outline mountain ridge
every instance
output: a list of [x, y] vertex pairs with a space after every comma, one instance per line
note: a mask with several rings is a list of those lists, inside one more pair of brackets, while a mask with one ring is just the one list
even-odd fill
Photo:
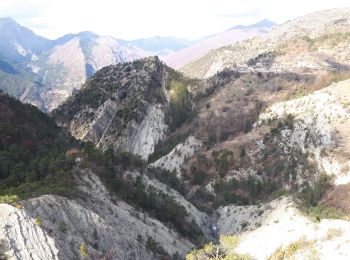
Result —
[[264, 23], [259, 22], [253, 25], [245, 26], [237, 26], [227, 30], [204, 38], [196, 42], [192, 45], [175, 53], [164, 58], [164, 60], [168, 65], [177, 69], [190, 62], [199, 58], [209, 51], [229, 44], [233, 44], [236, 42], [262, 35], [266, 33], [272, 27], [276, 25], [274, 22]]
[[258, 29], [267, 28], [271, 28], [277, 25], [278, 24], [268, 19], [264, 18], [264, 19], [260, 21], [250, 25], [239, 25], [232, 27], [229, 29], [227, 30], [238, 29], [247, 29], [260, 28]]
[[[349, 21], [347, 16], [350, 12], [349, 8], [342, 9], [331, 9], [309, 14], [292, 20], [273, 28], [264, 36], [250, 39], [227, 46], [212, 50], [197, 60], [187, 64], [180, 69], [183, 73], [193, 77], [208, 77], [225, 68], [235, 68], [245, 71], [258, 70], [260, 65], [261, 70], [280, 71], [286, 70], [293, 71], [302, 71], [313, 70], [316, 68], [329, 70], [338, 65], [346, 67], [348, 63], [346, 55], [342, 57], [339, 53], [342, 52], [347, 53], [347, 34], [349, 30]], [[293, 43], [294, 39], [298, 44]]]

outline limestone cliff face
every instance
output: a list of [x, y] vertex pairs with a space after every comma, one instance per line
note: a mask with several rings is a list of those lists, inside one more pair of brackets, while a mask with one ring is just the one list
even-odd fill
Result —
[[[195, 246], [191, 242], [183, 238], [174, 230], [157, 220], [116, 198], [107, 191], [99, 179], [91, 170], [77, 169], [76, 176], [80, 191], [84, 197], [74, 200], [52, 195], [46, 195], [22, 202], [23, 208], [19, 209], [6, 204], [0, 204], [0, 238], [6, 249], [5, 253], [12, 259], [75, 259], [80, 258], [79, 247], [84, 243], [88, 246], [89, 256], [100, 258], [104, 256], [110, 259], [155, 259], [154, 254], [145, 248], [147, 239], [152, 238], [170, 255], [178, 254], [182, 257]], [[205, 214], [198, 211], [180, 195], [168, 188], [169, 193], [176, 196], [176, 200], [185, 205], [190, 217], [203, 226], [206, 218]], [[162, 185], [148, 180], [149, 184], [155, 186], [159, 189]], [[160, 189], [166, 191], [165, 187]]]
[[[329, 175], [334, 176], [336, 184], [346, 184], [350, 178], [347, 169], [349, 161], [344, 158], [344, 154], [349, 153], [349, 141], [348, 137], [349, 111], [348, 103], [350, 99], [349, 91], [350, 81], [346, 80], [332, 85], [307, 96], [280, 103], [274, 105], [264, 113], [261, 114], [258, 123], [263, 124], [269, 121], [280, 118], [293, 117], [293, 127], [282, 131], [280, 137], [280, 147], [286, 152], [294, 149], [298, 149], [304, 153], [313, 154], [314, 160], [320, 170]], [[310, 176], [303, 176], [306, 181]]]
[[155, 144], [164, 139], [168, 131], [168, 126], [166, 122], [166, 116], [169, 104], [168, 97], [170, 92], [167, 88], [169, 81], [169, 73], [175, 73], [164, 65], [156, 57], [104, 68], [87, 82], [81, 91], [52, 113], [59, 124], [65, 127], [75, 137], [82, 140], [92, 142], [102, 149], [112, 147], [128, 151], [145, 159], [154, 152]]
[[155, 149], [155, 145], [164, 138], [168, 128], [165, 122], [165, 116], [160, 104], [155, 106], [149, 106], [147, 109], [147, 113], [140, 125], [136, 126], [128, 137], [126, 146], [126, 150], [127, 150], [134, 154], [141, 156], [142, 159], [147, 159], [149, 155], [153, 153]]
[[171, 172], [175, 171], [179, 176], [181, 172], [181, 168], [184, 164], [186, 159], [191, 158], [195, 153], [197, 151], [201, 148], [202, 144], [202, 142], [194, 137], [192, 136], [191, 136], [186, 139], [184, 143], [179, 144], [169, 153], [150, 165], [150, 167], [157, 167], [165, 169]]

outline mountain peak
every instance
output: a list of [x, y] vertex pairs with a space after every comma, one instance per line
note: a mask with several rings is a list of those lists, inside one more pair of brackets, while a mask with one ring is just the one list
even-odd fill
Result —
[[76, 34], [76, 36], [82, 37], [93, 38], [97, 38], [98, 36], [97, 34], [91, 31], [83, 31]]
[[256, 23], [249, 25], [238, 25], [231, 28], [228, 30], [239, 29], [239, 30], [246, 29], [258, 29], [271, 28], [277, 25], [276, 23], [266, 18]]
[[13, 18], [9, 17], [1, 17], [0, 20], [0, 26], [8, 28], [12, 28], [21, 27], [21, 25], [16, 22]]
[[6, 22], [13, 23], [17, 24], [17, 23], [13, 18], [9, 17], [0, 17], [0, 22]]
[[278, 24], [270, 20], [265, 18], [265, 19], [262, 20], [256, 23], [249, 26], [247, 27], [254, 28], [260, 28], [265, 27], [269, 28], [273, 27], [277, 25]]

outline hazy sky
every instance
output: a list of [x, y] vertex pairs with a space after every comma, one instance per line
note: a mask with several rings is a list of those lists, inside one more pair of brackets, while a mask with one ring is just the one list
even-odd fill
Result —
[[281, 23], [293, 18], [315, 11], [330, 8], [336, 8], [350, 6], [350, 0], [242, 0], [238, 1], [234, 0], [127, 0], [123, 1], [119, 0], [0, 0], [0, 16], [13, 18], [23, 25], [30, 28], [38, 34], [51, 38], [56, 38], [65, 34], [87, 30], [104, 35], [111, 35], [117, 38], [128, 39], [156, 36], [173, 36], [191, 39], [195, 39], [222, 31], [238, 24], [250, 24], [265, 18]]

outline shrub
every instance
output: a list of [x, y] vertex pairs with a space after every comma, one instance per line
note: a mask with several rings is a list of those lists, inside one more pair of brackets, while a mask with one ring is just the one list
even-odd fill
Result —
[[174, 171], [171, 172], [161, 168], [152, 168], [154, 167], [150, 168], [149, 169], [150, 176], [152, 176], [159, 180], [161, 182], [168, 185], [172, 188], [178, 191], [179, 193], [184, 194], [185, 190], [185, 188], [183, 184], [177, 176], [176, 172]]
[[279, 247], [271, 256], [266, 259], [271, 260], [279, 260], [288, 259], [294, 255], [297, 251], [309, 248], [311, 248], [315, 241], [306, 241], [306, 239], [302, 237], [298, 240], [292, 243], [285, 247]]
[[159, 245], [159, 243], [151, 237], [148, 237], [146, 243], [146, 249], [160, 255], [164, 256], [168, 256], [168, 254], [163, 247]]
[[231, 236], [221, 235], [219, 240], [219, 244], [216, 245], [211, 242], [203, 246], [203, 248], [193, 251], [186, 256], [186, 260], [216, 260], [235, 259], [248, 260], [252, 258], [248, 255], [245, 255], [237, 253], [236, 250], [240, 239], [236, 236]]
[[39, 226], [42, 226], [42, 219], [40, 217], [36, 217], [34, 220], [34, 223]]
[[83, 258], [87, 257], [89, 254], [88, 248], [86, 244], [85, 243], [84, 241], [80, 246], [79, 249], [80, 256]]
[[344, 233], [342, 229], [338, 228], [339, 229], [333, 228], [329, 228], [331, 229], [328, 229], [325, 239], [328, 240], [330, 240], [334, 238], [342, 236], [343, 232]]
[[5, 203], [13, 205], [17, 203], [19, 199], [17, 195], [3, 195], [5, 196], [0, 196], [0, 204]]
[[229, 166], [233, 159], [233, 152], [231, 151], [225, 150], [222, 150], [218, 151], [213, 151], [212, 154], [214, 161], [218, 167], [219, 176], [223, 178], [226, 174], [229, 168]]
[[61, 222], [59, 225], [59, 230], [64, 233], [67, 232], [67, 224], [65, 222]]

